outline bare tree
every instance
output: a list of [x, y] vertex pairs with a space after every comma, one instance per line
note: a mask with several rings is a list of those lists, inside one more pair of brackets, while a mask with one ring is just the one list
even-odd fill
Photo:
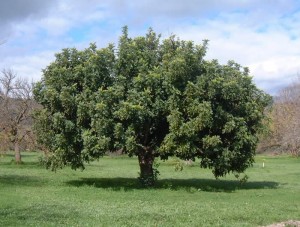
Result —
[[28, 136], [32, 133], [32, 123], [31, 114], [34, 107], [34, 103], [32, 93], [32, 84], [25, 80], [18, 77], [12, 70], [8, 70], [4, 69], [0, 77], [0, 130], [8, 139], [9, 137], [9, 142], [13, 145], [15, 153], [15, 159], [16, 163], [21, 163], [21, 158], [20, 145], [24, 138]]
[[287, 152], [295, 156], [300, 156], [300, 76], [298, 80], [283, 89], [279, 92], [278, 97], [275, 98], [273, 106], [269, 114], [271, 121], [270, 128], [271, 133], [266, 140], [264, 140], [266, 147], [278, 148], [280, 152]]

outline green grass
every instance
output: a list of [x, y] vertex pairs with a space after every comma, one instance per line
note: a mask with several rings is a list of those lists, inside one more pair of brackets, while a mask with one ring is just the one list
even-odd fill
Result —
[[[258, 156], [253, 167], [247, 170], [248, 182], [242, 185], [232, 176], [215, 180], [210, 171], [201, 169], [195, 163], [193, 167], [186, 166], [182, 172], [174, 172], [174, 160], [160, 163], [159, 169], [161, 173], [156, 187], [151, 189], [144, 189], [137, 183], [138, 169], [137, 160], [133, 158], [117, 157], [105, 157], [86, 166], [86, 171], [74, 171], [66, 168], [55, 173], [49, 171], [38, 165], [38, 153], [27, 153], [23, 154], [24, 165], [16, 165], [11, 162], [13, 155], [8, 154], [0, 158], [0, 226], [259, 226], [287, 220], [300, 220], [300, 159], [291, 158], [286, 156], [270, 157]], [[264, 160], [266, 168], [261, 168]]]

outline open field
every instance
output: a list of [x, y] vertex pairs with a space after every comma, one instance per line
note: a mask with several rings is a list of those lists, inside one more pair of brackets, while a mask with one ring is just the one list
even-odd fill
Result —
[[[253, 167], [246, 172], [249, 177], [248, 182], [242, 185], [232, 176], [215, 180], [209, 170], [200, 169], [197, 165], [184, 167], [182, 172], [174, 172], [174, 160], [160, 163], [159, 170], [161, 174], [157, 186], [151, 189], [145, 189], [140, 187], [136, 179], [138, 171], [138, 164], [136, 158], [118, 157], [105, 157], [86, 166], [86, 171], [74, 171], [66, 168], [55, 173], [49, 171], [38, 165], [38, 153], [23, 153], [24, 164], [17, 166], [11, 163], [14, 155], [10, 154], [0, 157], [0, 226], [256, 226], [291, 220], [300, 220], [300, 159], [291, 158], [286, 156], [266, 157], [258, 156]], [[265, 168], [261, 167], [264, 160]]]

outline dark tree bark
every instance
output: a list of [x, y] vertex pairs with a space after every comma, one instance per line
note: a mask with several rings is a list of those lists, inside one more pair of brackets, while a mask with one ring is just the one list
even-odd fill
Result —
[[154, 156], [152, 152], [147, 151], [143, 151], [138, 155], [138, 159], [140, 168], [140, 179], [141, 183], [145, 186], [153, 186], [155, 182], [156, 178], [153, 167], [154, 160]]
[[14, 145], [15, 156], [15, 160], [16, 164], [21, 164], [21, 154], [19, 144], [17, 140]]

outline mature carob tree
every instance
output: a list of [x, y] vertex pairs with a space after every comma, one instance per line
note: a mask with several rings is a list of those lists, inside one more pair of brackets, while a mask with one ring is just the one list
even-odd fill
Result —
[[247, 69], [231, 61], [226, 65], [219, 64], [216, 60], [208, 61], [204, 59], [207, 49], [207, 40], [200, 45], [196, 45], [191, 41], [182, 41], [174, 36], [161, 40], [151, 28], [144, 37], [129, 38], [127, 27], [124, 27], [117, 49], [110, 45], [106, 48], [98, 49], [94, 44], [82, 51], [67, 49], [56, 55], [56, 60], [45, 69], [42, 81], [35, 86], [35, 99], [44, 107], [36, 113], [36, 127], [40, 141], [49, 151], [47, 165], [53, 169], [69, 164], [73, 168], [84, 167], [84, 163], [99, 158], [109, 151], [121, 151], [131, 156], [137, 156], [140, 167], [140, 179], [144, 185], [154, 185], [157, 171], [153, 166], [154, 158], [166, 159], [173, 155], [184, 160], [199, 158], [201, 167], [210, 168], [217, 178], [231, 172], [241, 173], [254, 162], [253, 158], [258, 140], [257, 133], [262, 126], [263, 112], [269, 100], [268, 96], [254, 85]]

